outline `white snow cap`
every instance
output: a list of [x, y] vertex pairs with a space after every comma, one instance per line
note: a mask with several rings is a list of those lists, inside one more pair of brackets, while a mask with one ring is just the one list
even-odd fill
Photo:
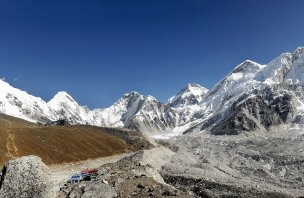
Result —
[[198, 104], [206, 94], [208, 91], [208, 89], [199, 85], [200, 84], [190, 83], [189, 83], [176, 95], [170, 98], [166, 103], [172, 107], [178, 108], [183, 107], [189, 105]]
[[64, 91], [59, 91], [48, 103], [48, 105], [54, 109], [57, 110], [61, 109], [63, 104], [72, 108], [72, 109], [76, 109], [79, 105], [78, 104], [68, 93]]

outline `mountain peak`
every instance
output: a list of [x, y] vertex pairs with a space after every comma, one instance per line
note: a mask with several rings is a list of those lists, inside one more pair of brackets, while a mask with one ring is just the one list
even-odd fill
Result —
[[59, 102], [71, 102], [76, 103], [76, 102], [67, 92], [63, 91], [59, 91], [53, 98], [50, 102], [53, 100], [55, 100]]
[[255, 62], [251, 60], [246, 60], [244, 61], [238, 65], [233, 69], [232, 73], [239, 73], [256, 72], [258, 70], [260, 70], [261, 66], [260, 64]]
[[60, 91], [58, 92], [56, 92], [58, 93], [54, 95], [56, 96], [71, 96], [65, 91]]
[[[201, 86], [201, 85], [194, 83], [188, 83], [180, 92], [180, 93], [189, 91], [193, 92], [200, 91], [198, 92], [204, 91], [206, 92], [209, 90], [207, 89], [206, 88]], [[197, 93], [199, 94], [201, 93]]]
[[142, 95], [135, 91], [131, 91], [130, 93], [125, 93], [123, 97], [124, 98], [136, 98], [142, 96]]
[[167, 103], [169, 106], [179, 108], [179, 107], [183, 107], [187, 105], [191, 105], [198, 104], [202, 99], [208, 91], [209, 90], [203, 87], [198, 84], [194, 83], [190, 83], [186, 85], [177, 95], [170, 98]]
[[194, 83], [189, 83], [185, 86], [188, 87], [190, 88], [191, 87], [203, 87], [198, 84]]
[[49, 106], [56, 110], [61, 109], [62, 109], [62, 105], [69, 106], [70, 106], [74, 109], [75, 109], [79, 106], [78, 104], [67, 92], [63, 91], [59, 91], [48, 103]]

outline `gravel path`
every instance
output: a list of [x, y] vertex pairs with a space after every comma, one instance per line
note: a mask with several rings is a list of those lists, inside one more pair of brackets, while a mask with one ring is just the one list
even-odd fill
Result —
[[68, 163], [57, 165], [53, 165], [49, 166], [52, 176], [52, 180], [54, 184], [53, 192], [51, 193], [55, 196], [58, 191], [60, 186], [61, 186], [73, 175], [82, 171], [82, 170], [100, 167], [104, 164], [110, 163], [114, 163], [125, 157], [135, 154], [132, 152], [118, 155], [94, 159], [89, 159], [89, 160], [72, 163]]

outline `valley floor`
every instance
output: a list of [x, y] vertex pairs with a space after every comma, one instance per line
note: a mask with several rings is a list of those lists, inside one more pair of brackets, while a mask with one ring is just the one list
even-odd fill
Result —
[[237, 197], [296, 197], [304, 195], [304, 135], [302, 130], [286, 130], [281, 132], [272, 132], [260, 134], [255, 133], [243, 135], [231, 136], [216, 136], [203, 133], [188, 135], [177, 138], [173, 140], [176, 153], [172, 159], [162, 168], [161, 174], [167, 183], [176, 187], [176, 188], [189, 190], [199, 197], [224, 197], [222, 196]]

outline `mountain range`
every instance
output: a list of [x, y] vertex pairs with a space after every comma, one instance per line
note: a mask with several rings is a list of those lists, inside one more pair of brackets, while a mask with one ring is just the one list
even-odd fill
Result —
[[5, 114], [24, 119], [31, 122], [38, 122], [43, 124], [58, 120], [66, 120], [71, 124], [80, 124], [106, 127], [125, 128], [142, 131], [156, 137], [162, 137], [197, 131], [209, 131], [213, 134], [238, 134], [243, 132], [260, 131], [266, 131], [282, 127], [302, 127], [304, 121], [304, 48], [300, 47], [291, 53], [284, 53], [265, 65], [247, 60], [238, 65], [209, 91], [205, 88], [197, 84], [187, 84], [181, 91], [164, 103], [151, 96], [143, 96], [136, 92], [128, 93], [108, 108], [90, 110], [87, 106], [81, 106], [67, 93], [63, 91], [57, 93], [51, 100], [47, 102], [38, 97], [33, 96], [23, 91], [13, 87], [0, 79], [0, 112]]

